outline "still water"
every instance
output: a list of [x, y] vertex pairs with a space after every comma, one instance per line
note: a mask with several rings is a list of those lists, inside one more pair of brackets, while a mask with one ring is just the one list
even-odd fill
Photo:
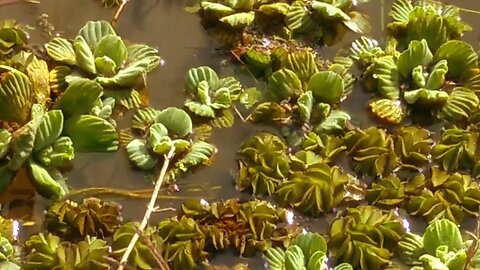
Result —
[[[235, 65], [226, 60], [217, 49], [218, 45], [213, 42], [203, 29], [197, 16], [184, 12], [183, 8], [187, 1], [183, 0], [130, 0], [116, 28], [118, 35], [135, 43], [143, 43], [157, 47], [165, 65], [152, 72], [148, 78], [149, 100], [150, 106], [160, 109], [170, 106], [182, 106], [185, 98], [183, 91], [184, 75], [188, 69], [203, 65], [209, 65], [222, 75], [233, 75]], [[223, 199], [241, 196], [248, 198], [246, 194], [240, 194], [235, 189], [233, 176], [236, 168], [236, 152], [245, 139], [265, 129], [261, 127], [242, 123], [238, 118], [235, 127], [228, 129], [215, 129], [211, 141], [220, 149], [212, 166], [198, 171], [178, 181], [181, 191], [173, 196], [162, 198], [159, 204], [161, 208], [176, 207], [186, 198]], [[40, 4], [22, 4], [0, 7], [0, 19], [15, 19], [20, 23], [36, 27], [40, 14], [48, 14], [48, 21], [55, 29], [54, 33], [72, 37], [89, 20], [111, 19], [115, 10], [101, 8], [99, 1], [89, 0], [42, 0]], [[75, 160], [74, 168], [67, 175], [69, 184], [75, 189], [95, 186], [128, 189], [143, 189], [153, 187], [145, 178], [144, 173], [131, 169], [125, 151], [121, 150], [112, 154], [78, 154]], [[0, 202], [4, 205], [3, 214], [15, 218], [25, 218], [41, 222], [47, 202], [38, 196], [25, 191], [24, 183], [18, 181], [11, 189], [12, 196], [0, 198]], [[372, 0], [368, 3], [361, 5], [359, 9], [370, 17], [372, 28], [371, 36], [381, 42], [384, 38], [384, 30], [392, 0]], [[371, 124], [365, 112], [365, 94], [355, 90], [353, 95], [342, 106], [352, 115], [358, 115], [356, 121], [362, 126]], [[123, 215], [126, 220], [140, 220], [143, 216], [147, 200], [137, 200], [114, 197], [103, 197], [121, 203], [123, 207]], [[479, 50], [480, 31], [477, 25], [480, 15], [464, 12], [461, 17], [474, 27], [474, 31], [467, 33], [464, 38]], [[297, 219], [307, 226], [321, 232], [325, 232], [327, 221], [331, 221], [333, 215], [315, 219]], [[341, 44], [321, 49], [321, 53], [327, 58], [358, 37], [354, 34], [348, 34]], [[471, 0], [442, 1], [467, 9], [480, 10], [480, 2]], [[32, 31], [32, 43], [41, 43], [49, 40], [39, 31]], [[126, 127], [130, 122], [131, 113], [118, 118], [119, 127]], [[214, 262], [231, 264], [233, 256], [215, 256]], [[151, 220], [155, 223], [172, 212], [154, 215]], [[424, 226], [423, 222], [411, 220], [414, 229], [420, 229]], [[251, 269], [260, 269], [260, 262], [249, 260]], [[245, 87], [254, 86], [252, 82], [246, 81]], [[39, 226], [35, 226], [28, 231], [38, 230]]]

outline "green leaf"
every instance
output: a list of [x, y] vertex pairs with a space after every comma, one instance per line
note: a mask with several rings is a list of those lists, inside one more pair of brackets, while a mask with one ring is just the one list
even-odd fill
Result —
[[16, 171], [22, 167], [24, 163], [30, 156], [33, 150], [34, 146], [35, 139], [38, 128], [43, 118], [44, 117], [36, 117], [19, 129], [12, 134], [12, 138], [10, 146], [13, 153], [12, 157], [8, 164], [9, 169]]
[[106, 56], [113, 60], [117, 67], [121, 67], [126, 59], [128, 55], [127, 48], [121, 38], [114, 34], [110, 34], [103, 37], [97, 45], [94, 50], [94, 58]]
[[90, 48], [93, 50], [102, 39], [104, 37], [108, 35], [116, 35], [115, 31], [108, 21], [90, 21], [85, 24], [85, 26], [80, 29], [78, 34], [84, 38]]
[[15, 69], [5, 66], [0, 66], [0, 68], [5, 70], [7, 70], [0, 75], [0, 109], [0, 120], [11, 121], [21, 124], [27, 123], [30, 116], [30, 112], [33, 102], [33, 93], [29, 79], [25, 74]]
[[410, 14], [413, 10], [414, 8], [410, 1], [411, 0], [395, 0], [392, 5], [392, 6], [391, 10], [389, 14], [395, 21], [400, 22], [406, 24], [409, 22]]
[[449, 98], [445, 105], [440, 112], [440, 116], [445, 119], [451, 121], [457, 121], [469, 118], [477, 108], [480, 102], [479, 99], [472, 90], [462, 87], [455, 87], [451, 93]]
[[448, 40], [445, 26], [442, 18], [435, 9], [430, 9], [417, 6], [410, 14], [409, 22], [406, 27], [406, 35], [407, 39], [406, 42], [409, 42], [413, 40], [419, 40], [426, 39], [431, 51], [434, 52], [444, 43]]
[[110, 152], [118, 150], [119, 141], [119, 137], [114, 126], [108, 121], [97, 116], [89, 115], [73, 116], [65, 121], [64, 132], [72, 139], [76, 151], [83, 152]]
[[376, 62], [373, 69], [375, 74], [378, 85], [378, 91], [383, 97], [395, 100], [399, 99], [400, 94], [399, 85], [399, 73], [398, 68], [392, 56], [385, 56], [379, 58]]
[[334, 104], [340, 101], [344, 91], [344, 83], [342, 79], [339, 75], [332, 71], [322, 71], [317, 73], [311, 77], [308, 83], [307, 89], [313, 93], [314, 97], [320, 101], [325, 103]]
[[306, 265], [305, 257], [300, 247], [294, 245], [287, 248], [287, 249], [285, 253], [285, 269], [289, 270], [304, 269], [305, 263]]
[[149, 126], [155, 122], [155, 118], [158, 111], [153, 108], [147, 107], [145, 108], [139, 108], [135, 113], [132, 118], [132, 128], [137, 129], [142, 131], [146, 131]]
[[428, 89], [437, 90], [435, 89], [440, 89], [445, 83], [445, 78], [448, 71], [448, 64], [447, 60], [440, 60], [440, 61], [436, 63], [431, 72], [426, 83], [425, 87]]
[[142, 101], [140, 95], [140, 93], [134, 89], [127, 89], [123, 90], [119, 89], [116, 89], [112, 90], [104, 90], [104, 97], [111, 98], [113, 98], [117, 104], [118, 104], [129, 110], [129, 109], [138, 108], [142, 105]]
[[192, 132], [192, 121], [190, 117], [184, 110], [173, 107], [171, 107], [161, 111], [157, 113], [155, 121], [156, 123], [160, 123], [164, 125], [170, 133], [180, 137], [184, 137]]
[[49, 199], [55, 200], [64, 196], [67, 192], [52, 176], [48, 170], [40, 165], [36, 163], [32, 160], [28, 161], [28, 171], [31, 178], [31, 181], [34, 186], [39, 194]]
[[239, 12], [241, 13], [237, 13], [220, 18], [220, 22], [224, 23], [234, 28], [244, 28], [252, 24], [255, 18], [255, 13], [253, 12]]
[[405, 116], [405, 113], [401, 105], [401, 101], [397, 100], [385, 99], [378, 99], [378, 100], [370, 102], [368, 106], [372, 113], [381, 120], [385, 121], [392, 124], [400, 124], [403, 120]]
[[219, 78], [216, 72], [211, 68], [207, 66], [203, 66], [195, 68], [191, 68], [187, 73], [185, 80], [185, 89], [188, 94], [196, 95], [200, 82], [205, 81], [208, 83], [208, 88], [214, 90], [218, 88], [219, 84]]
[[11, 141], [12, 135], [8, 130], [4, 129], [0, 129], [0, 159], [1, 159], [5, 158], [9, 151], [10, 150], [9, 147]]
[[216, 154], [217, 150], [215, 146], [206, 142], [201, 141], [197, 141], [192, 144], [189, 151], [185, 156], [175, 163], [175, 167], [179, 169], [184, 172], [191, 168], [199, 165], [204, 164], [212, 158]]
[[65, 92], [57, 101], [53, 108], [60, 109], [68, 115], [72, 116], [84, 114], [90, 112], [95, 105], [96, 101], [102, 96], [103, 88], [97, 83], [88, 79], [80, 78], [70, 83]]
[[142, 61], [147, 63], [146, 72], [150, 72], [157, 67], [160, 63], [161, 58], [158, 54], [158, 50], [147, 45], [139, 44], [135, 44], [128, 46], [127, 50], [128, 52], [128, 57], [131, 62], [133, 62]]
[[409, 104], [417, 104], [426, 106], [439, 105], [445, 104], [449, 98], [449, 96], [447, 92], [440, 90], [431, 90], [423, 88], [418, 89], [410, 91], [404, 91], [404, 97], [405, 101]]
[[292, 245], [296, 245], [302, 249], [303, 253], [307, 259], [311, 257], [315, 252], [320, 251], [324, 253], [324, 255], [327, 251], [327, 244], [325, 240], [320, 234], [311, 232], [307, 232], [307, 233], [297, 236], [292, 243]]
[[168, 136], [168, 131], [166, 127], [163, 124], [159, 123], [155, 123], [150, 126], [149, 130], [149, 134], [147, 140], [148, 143], [150, 147], [155, 148], [155, 146], [161, 142], [164, 137]]
[[211, 2], [205, 1], [200, 1], [200, 6], [203, 11], [206, 15], [218, 18], [221, 18], [232, 14], [235, 13], [235, 9], [232, 8], [228, 6], [218, 3]]
[[426, 67], [432, 60], [433, 56], [431, 52], [428, 47], [427, 41], [424, 38], [420, 41], [415, 40], [410, 42], [408, 49], [401, 53], [397, 61], [398, 70], [401, 75], [405, 78], [409, 78], [410, 74], [411, 74], [413, 69], [418, 66]]
[[437, 248], [445, 244], [449, 249], [454, 251], [462, 248], [463, 240], [459, 229], [456, 224], [451, 221], [446, 219], [437, 220], [432, 223], [427, 227], [423, 236], [423, 244], [425, 249], [430, 255], [435, 255]]
[[323, 19], [328, 20], [335, 20], [337, 19], [346, 21], [350, 20], [350, 17], [340, 9], [328, 3], [313, 0], [311, 4], [312, 9], [316, 11]]
[[140, 139], [135, 139], [129, 143], [126, 147], [127, 154], [130, 161], [134, 163], [138, 168], [145, 170], [150, 170], [154, 168], [158, 161], [156, 158], [149, 153], [149, 150], [145, 141]]
[[265, 4], [261, 5], [258, 10], [260, 12], [268, 16], [285, 15], [287, 14], [289, 9], [290, 5], [286, 3], [284, 3], [278, 2], [280, 3]]
[[36, 134], [34, 146], [34, 151], [37, 151], [47, 146], [52, 144], [61, 134], [63, 130], [64, 119], [62, 111], [58, 110], [51, 110], [44, 115], [43, 120], [39, 126]]
[[447, 60], [448, 64], [448, 71], [447, 76], [454, 80], [459, 80], [465, 77], [470, 75], [472, 69], [478, 66], [478, 56], [477, 54], [471, 45], [465, 42], [457, 40], [451, 40], [441, 45], [438, 49], [434, 56], [433, 61], [438, 62], [442, 60]]
[[311, 91], [307, 91], [307, 92], [301, 94], [297, 101], [298, 106], [301, 120], [305, 122], [309, 122], [313, 109], [313, 105], [315, 101], [313, 97], [313, 95]]
[[318, 69], [314, 53], [310, 51], [306, 50], [300, 50], [300, 51], [289, 53], [282, 61], [283, 67], [293, 71], [297, 75], [301, 82], [306, 84], [314, 74], [318, 73]]
[[65, 63], [69, 65], [76, 65], [76, 55], [72, 44], [68, 40], [64, 38], [56, 37], [51, 40], [50, 42], [45, 45], [47, 53], [52, 58], [56, 61]]
[[35, 154], [35, 158], [39, 160], [44, 166], [49, 167], [51, 166], [56, 167], [63, 167], [69, 164], [73, 160], [75, 156], [73, 144], [72, 140], [69, 137], [63, 136], [54, 141], [53, 144], [44, 148]]
[[149, 64], [147, 60], [142, 60], [135, 62], [131, 63], [123, 69], [119, 70], [117, 74], [112, 77], [108, 77], [100, 76], [96, 78], [96, 81], [103, 85], [108, 86], [117, 86], [115, 85], [126, 87], [130, 87], [134, 85], [140, 81], [146, 73]]
[[281, 270], [285, 268], [284, 263], [285, 265], [285, 252], [279, 247], [273, 248], [275, 247], [270, 247], [265, 251], [265, 255], [268, 266], [268, 270]]
[[351, 118], [348, 114], [348, 113], [338, 110], [333, 110], [328, 116], [325, 120], [314, 128], [314, 132], [318, 134], [325, 134], [323, 133], [329, 134], [340, 131], [343, 131], [347, 125], [347, 124]]
[[282, 69], [274, 72], [268, 79], [267, 89], [268, 89], [270, 95], [274, 97], [276, 101], [280, 101], [285, 100], [289, 98], [295, 98], [299, 96], [303, 91], [302, 84], [300, 80], [296, 74], [292, 71], [283, 67]]
[[77, 36], [77, 37], [74, 42], [74, 47], [76, 55], [76, 64], [81, 68], [87, 72], [91, 74], [95, 74], [97, 73], [95, 63], [95, 58], [92, 51], [85, 40], [82, 36]]
[[287, 27], [291, 29], [293, 32], [302, 33], [306, 33], [315, 28], [315, 21], [311, 18], [306, 6], [302, 1], [294, 1], [290, 7], [288, 12], [286, 15], [286, 23]]
[[115, 63], [112, 59], [107, 56], [102, 56], [104, 57], [99, 57], [95, 58], [95, 65], [98, 73], [99, 73], [105, 76], [113, 76], [115, 73], [117, 67]]

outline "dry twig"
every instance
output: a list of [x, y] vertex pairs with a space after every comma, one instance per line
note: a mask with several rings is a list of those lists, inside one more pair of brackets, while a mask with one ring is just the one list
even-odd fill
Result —
[[[156, 182], [154, 190], [151, 196], [149, 204], [147, 205], [147, 209], [144, 216], [139, 228], [137, 229], [142, 232], [146, 227], [151, 215], [155, 208], [155, 203], [157, 199], [159, 192], [167, 171], [170, 161], [174, 154], [175, 149], [173, 146], [165, 157], [163, 165], [159, 176]], [[135, 246], [135, 245], [139, 238], [139, 234], [135, 233], [130, 242], [122, 258], [121, 258], [119, 267], [116, 269], [123, 270], [128, 260], [130, 254]]]

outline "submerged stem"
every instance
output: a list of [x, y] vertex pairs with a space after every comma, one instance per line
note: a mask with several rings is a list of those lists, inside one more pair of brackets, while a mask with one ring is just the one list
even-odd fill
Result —
[[[165, 158], [160, 174], [157, 180], [148, 205], [145, 214], [138, 230], [143, 232], [146, 227], [151, 215], [155, 208], [155, 204], [162, 184], [166, 174], [171, 158], [173, 157], [175, 148], [173, 146], [165, 157]], [[139, 234], [135, 233], [130, 242], [122, 258], [121, 258], [119, 267], [116, 269], [123, 270], [125, 265], [127, 262], [130, 254], [133, 250], [137, 241], [139, 238]]]

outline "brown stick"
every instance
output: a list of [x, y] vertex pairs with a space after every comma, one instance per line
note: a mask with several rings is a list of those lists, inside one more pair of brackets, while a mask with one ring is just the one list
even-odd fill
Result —
[[121, 4], [119, 6], [116, 11], [112, 20], [111, 23], [111, 24], [114, 28], [118, 21], [120, 16], [129, 0], [122, 0]]

